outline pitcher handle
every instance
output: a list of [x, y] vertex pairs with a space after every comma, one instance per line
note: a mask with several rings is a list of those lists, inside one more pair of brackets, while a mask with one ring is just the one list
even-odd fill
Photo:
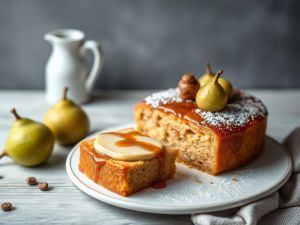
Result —
[[100, 74], [103, 67], [103, 52], [101, 48], [97, 42], [93, 40], [87, 40], [89, 41], [85, 41], [82, 47], [83, 53], [87, 52], [85, 51], [87, 50], [91, 50], [94, 56], [94, 59], [92, 67], [90, 71], [90, 73], [86, 81], [86, 89], [88, 92], [89, 93], [91, 92], [94, 86], [96, 81]]

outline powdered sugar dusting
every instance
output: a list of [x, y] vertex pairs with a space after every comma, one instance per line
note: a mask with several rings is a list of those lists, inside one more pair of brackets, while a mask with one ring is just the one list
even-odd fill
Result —
[[[198, 108], [194, 112], [198, 114], [204, 119], [200, 122], [215, 127], [219, 127], [223, 129], [229, 130], [233, 130], [237, 127], [242, 127], [251, 121], [258, 117], [264, 117], [268, 114], [265, 106], [260, 100], [255, 97], [243, 92], [242, 92], [235, 96], [232, 102], [228, 103], [225, 109], [219, 112], [214, 112], [204, 111]], [[166, 104], [172, 102], [180, 102], [184, 101], [179, 97], [179, 88], [174, 88], [152, 94], [145, 99], [146, 103], [150, 105], [155, 108], [162, 104]]]
[[226, 108], [222, 111], [218, 112], [211, 112], [203, 111], [200, 109], [196, 109], [195, 112], [199, 114], [209, 124], [213, 126], [218, 126], [222, 125], [223, 126], [225, 125], [227, 128], [234, 129], [234, 127], [238, 127], [243, 126], [247, 123], [253, 120], [259, 116], [264, 117], [267, 115], [267, 111], [265, 107], [261, 101], [254, 97], [247, 94], [243, 93], [237, 97], [232, 102], [227, 104]]
[[184, 101], [180, 98], [179, 93], [179, 89], [177, 88], [172, 88], [174, 89], [170, 89], [163, 91], [154, 93], [151, 95], [145, 98], [146, 103], [150, 105], [152, 105], [152, 107], [156, 108], [161, 104], [166, 104], [172, 102], [180, 102]]

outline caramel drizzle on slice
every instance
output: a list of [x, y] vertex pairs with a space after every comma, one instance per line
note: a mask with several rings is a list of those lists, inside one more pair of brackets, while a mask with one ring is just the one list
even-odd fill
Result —
[[159, 168], [157, 177], [155, 183], [154, 181], [154, 185], [156, 189], [164, 188], [168, 185], [164, 182], [161, 184], [155, 185], [156, 184], [160, 182], [162, 178], [162, 169], [164, 165], [164, 160], [163, 162], [164, 154], [164, 153], [161, 148], [149, 143], [137, 140], [137, 136], [141, 136], [140, 132], [135, 131], [131, 131], [126, 133], [112, 132], [106, 133], [118, 136], [123, 138], [123, 140], [116, 141], [116, 145], [120, 147], [124, 147], [137, 146], [156, 153], [156, 157], [158, 161]]
[[114, 132], [109, 132], [105, 134], [109, 134], [121, 137], [124, 140], [120, 140], [115, 143], [117, 146], [122, 147], [127, 147], [138, 146], [138, 147], [146, 149], [146, 150], [154, 152], [158, 154], [161, 150], [161, 148], [154, 145], [153, 144], [142, 141], [137, 140], [137, 136], [141, 136], [141, 134], [139, 132], [135, 131], [131, 131], [126, 133]]

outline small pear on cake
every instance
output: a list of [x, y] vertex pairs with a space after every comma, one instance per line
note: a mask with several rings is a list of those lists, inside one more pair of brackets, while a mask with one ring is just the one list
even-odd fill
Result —
[[204, 85], [204, 86], [199, 89], [196, 95], [196, 103], [199, 108], [205, 111], [217, 112], [222, 110], [226, 107], [228, 99], [227, 93], [225, 91], [218, 81], [220, 76], [223, 72], [221, 69], [220, 71], [218, 71], [214, 77], [214, 79], [207, 81]]
[[[205, 65], [206, 69], [206, 73], [201, 76], [198, 80], [200, 85], [200, 87], [202, 87], [210, 81], [212, 81], [215, 77], [217, 75], [212, 72], [210, 64], [207, 64]], [[234, 89], [231, 83], [226, 79], [222, 77], [218, 78], [218, 84], [223, 88], [227, 95], [229, 101], [230, 100], [231, 100], [233, 96], [234, 92]]]
[[131, 128], [125, 128], [125, 129], [101, 133], [97, 134], [95, 138], [85, 140], [80, 143], [80, 158], [79, 169], [88, 177], [95, 182], [115, 193], [125, 196], [127, 196], [142, 189], [166, 180], [173, 177], [176, 169], [175, 162], [177, 154], [177, 150], [168, 150], [164, 149], [160, 141], [145, 135]]
[[214, 78], [215, 74], [212, 72], [211, 67], [209, 63], [206, 63], [205, 66], [205, 74], [202, 75], [198, 80], [201, 87], [203, 87], [206, 83]]

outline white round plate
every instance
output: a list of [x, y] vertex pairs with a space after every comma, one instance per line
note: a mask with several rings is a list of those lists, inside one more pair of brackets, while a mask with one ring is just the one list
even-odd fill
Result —
[[[167, 181], [167, 187], [163, 189], [158, 189], [148, 188], [138, 192], [128, 197], [122, 197], [106, 189], [90, 180], [82, 173], [78, 170], [79, 156], [79, 145], [75, 146], [68, 156], [66, 163], [66, 167], [67, 173], [73, 183], [80, 189], [87, 194], [103, 202], [119, 207], [138, 211], [162, 214], [185, 214], [209, 212], [223, 210], [240, 206], [259, 199], [270, 194], [280, 188], [287, 180], [291, 172], [291, 160], [281, 145], [267, 136], [265, 145], [262, 154], [246, 166], [227, 172], [217, 176], [212, 176], [194, 169], [189, 168], [184, 165], [177, 163], [177, 169], [175, 177]], [[120, 129], [127, 127], [134, 127], [133, 124], [107, 128], [106, 131]], [[92, 134], [89, 138], [96, 135]]]

